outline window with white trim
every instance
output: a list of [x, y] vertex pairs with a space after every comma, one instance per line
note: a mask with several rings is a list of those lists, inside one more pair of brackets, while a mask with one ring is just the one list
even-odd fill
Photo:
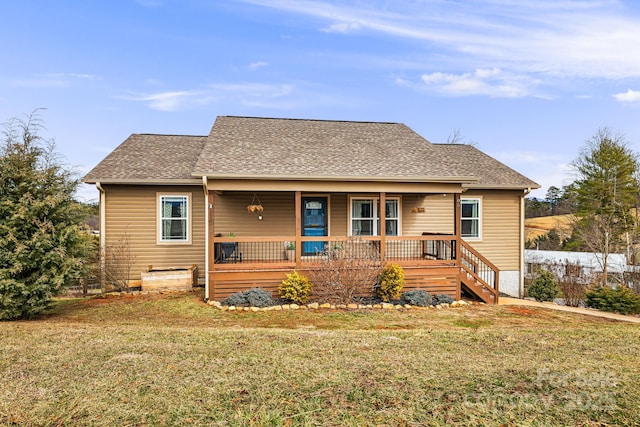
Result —
[[481, 200], [478, 198], [465, 198], [460, 200], [461, 206], [461, 235], [463, 238], [474, 239], [480, 239], [481, 219]]
[[158, 199], [159, 208], [159, 241], [167, 243], [182, 243], [190, 241], [189, 230], [189, 195], [160, 195]]
[[[351, 226], [350, 234], [353, 236], [378, 236], [380, 230], [379, 199], [375, 198], [367, 198], [355, 197], [351, 199]], [[393, 236], [399, 235], [400, 225], [399, 202], [399, 198], [390, 198], [385, 201], [386, 235]]]

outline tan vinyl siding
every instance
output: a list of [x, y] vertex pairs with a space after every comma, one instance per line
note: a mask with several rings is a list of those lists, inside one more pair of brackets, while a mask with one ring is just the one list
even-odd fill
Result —
[[438, 194], [419, 195], [415, 194], [403, 195], [401, 199], [402, 207], [402, 235], [407, 236], [411, 236], [422, 235], [423, 232], [453, 234], [454, 228], [453, 194]]
[[[253, 201], [254, 192], [224, 192], [215, 195], [215, 233], [219, 233], [223, 236], [233, 233], [238, 237], [261, 236], [295, 236], [295, 200], [293, 192], [260, 192], [255, 194], [264, 208], [262, 221], [258, 221], [258, 212], [248, 213], [246, 207]], [[401, 223], [403, 236], [417, 236], [424, 232], [454, 234], [453, 194], [407, 194], [401, 195], [390, 193], [386, 198], [399, 198], [402, 211]], [[302, 193], [304, 198], [315, 195], [329, 198], [329, 233], [333, 236], [347, 236], [349, 228], [349, 196], [378, 198], [379, 193]], [[412, 212], [413, 207], [424, 211]]]
[[348, 233], [348, 226], [349, 228], [348, 220], [349, 216], [348, 211], [348, 207], [347, 194], [343, 193], [330, 194], [330, 219], [329, 217], [330, 225], [330, 235], [337, 236], [346, 236]]
[[[140, 280], [140, 273], [150, 265], [161, 267], [197, 265], [199, 278], [205, 278], [205, 231], [204, 194], [201, 186], [140, 186], [118, 185], [103, 185], [105, 192], [105, 243], [108, 247], [126, 236], [129, 240], [133, 261], [131, 271], [131, 280]], [[158, 243], [157, 233], [158, 227], [157, 195], [190, 194], [190, 217], [191, 243]]]
[[[262, 213], [247, 211], [247, 206], [252, 203], [254, 193], [242, 192], [225, 192], [215, 195], [215, 226], [214, 233], [220, 233], [223, 237], [233, 232], [236, 237], [295, 236], [295, 205], [294, 192], [273, 192], [255, 193], [255, 197], [259, 200], [264, 209]], [[259, 214], [263, 215], [263, 220], [258, 219]]]
[[522, 192], [510, 191], [468, 191], [461, 197], [466, 198], [481, 197], [481, 241], [473, 241], [468, 239], [468, 243], [493, 263], [501, 270], [520, 270], [522, 251], [520, 213]]
[[[215, 233], [219, 233], [223, 236], [227, 236], [231, 232], [238, 237], [256, 236], [260, 237], [269, 236], [295, 236], [295, 192], [273, 192], [255, 193], [264, 209], [262, 213], [263, 220], [259, 221], [257, 212], [247, 213], [247, 205], [251, 203], [254, 193], [243, 192], [224, 192], [215, 196]], [[329, 198], [329, 231], [332, 236], [346, 236], [348, 224], [347, 215], [347, 194], [315, 193], [311, 194], [303, 193], [303, 197], [317, 196]]]

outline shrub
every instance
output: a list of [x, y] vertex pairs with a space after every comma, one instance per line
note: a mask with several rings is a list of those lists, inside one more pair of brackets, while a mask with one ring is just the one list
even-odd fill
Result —
[[226, 299], [223, 302], [224, 305], [231, 306], [243, 306], [247, 304], [247, 299], [244, 292], [238, 292], [231, 295]]
[[382, 271], [379, 277], [376, 289], [377, 294], [385, 303], [393, 299], [400, 297], [404, 283], [405, 273], [402, 267], [396, 264], [388, 264]]
[[586, 283], [573, 280], [561, 280], [558, 284], [565, 302], [565, 305], [573, 307], [577, 307], [581, 306], [584, 302], [586, 294], [587, 288], [590, 286]]
[[553, 273], [542, 269], [534, 279], [528, 289], [528, 296], [540, 301], [552, 301], [558, 295], [559, 291], [557, 282]]
[[260, 288], [253, 288], [244, 292], [248, 305], [254, 307], [267, 307], [273, 305], [273, 302], [271, 293]]
[[354, 302], [359, 295], [371, 294], [374, 290], [382, 267], [382, 261], [378, 247], [372, 242], [364, 241], [356, 236], [346, 241], [334, 242], [327, 245], [322, 253], [318, 254], [318, 267], [311, 272], [311, 279], [314, 285], [314, 297], [323, 302], [338, 304], [348, 304]]
[[425, 307], [431, 305], [432, 301], [432, 297], [428, 291], [421, 289], [417, 289], [404, 292], [401, 297], [401, 301], [405, 304], [408, 304], [414, 306]]
[[432, 301], [432, 305], [437, 306], [435, 305], [446, 304], [450, 304], [454, 302], [454, 298], [451, 297], [445, 294], [437, 294], [433, 297]]
[[640, 313], [640, 295], [636, 294], [631, 290], [625, 286], [619, 286], [614, 289], [607, 287], [599, 286], [586, 294], [586, 302], [587, 306], [604, 311], [615, 312], [622, 314], [636, 314]]
[[287, 300], [302, 304], [307, 303], [310, 297], [311, 284], [307, 278], [301, 275], [295, 270], [292, 273], [286, 274], [286, 279], [282, 281], [278, 288], [280, 297]]
[[273, 305], [271, 293], [259, 288], [253, 288], [243, 292], [238, 292], [231, 295], [225, 300], [223, 302], [224, 305], [231, 306], [241, 306], [264, 307]]

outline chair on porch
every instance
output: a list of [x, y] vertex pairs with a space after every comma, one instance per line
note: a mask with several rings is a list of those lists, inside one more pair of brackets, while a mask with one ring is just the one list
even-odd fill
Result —
[[215, 244], [215, 263], [227, 263], [231, 262], [235, 263], [238, 262], [242, 262], [242, 253], [239, 252], [237, 242], [221, 242]]
[[[422, 257], [425, 259], [438, 260], [451, 259], [451, 248], [447, 246], [446, 242], [439, 240], [425, 240], [422, 244]], [[423, 232], [422, 235], [425, 236], [429, 236], [446, 235], [442, 233], [427, 232]]]

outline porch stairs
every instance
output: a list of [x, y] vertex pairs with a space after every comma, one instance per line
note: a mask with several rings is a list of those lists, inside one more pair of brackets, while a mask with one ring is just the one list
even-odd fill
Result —
[[460, 251], [460, 280], [462, 289], [477, 297], [487, 304], [497, 304], [499, 295], [498, 283], [499, 277], [499, 269], [466, 242], [461, 240]]

